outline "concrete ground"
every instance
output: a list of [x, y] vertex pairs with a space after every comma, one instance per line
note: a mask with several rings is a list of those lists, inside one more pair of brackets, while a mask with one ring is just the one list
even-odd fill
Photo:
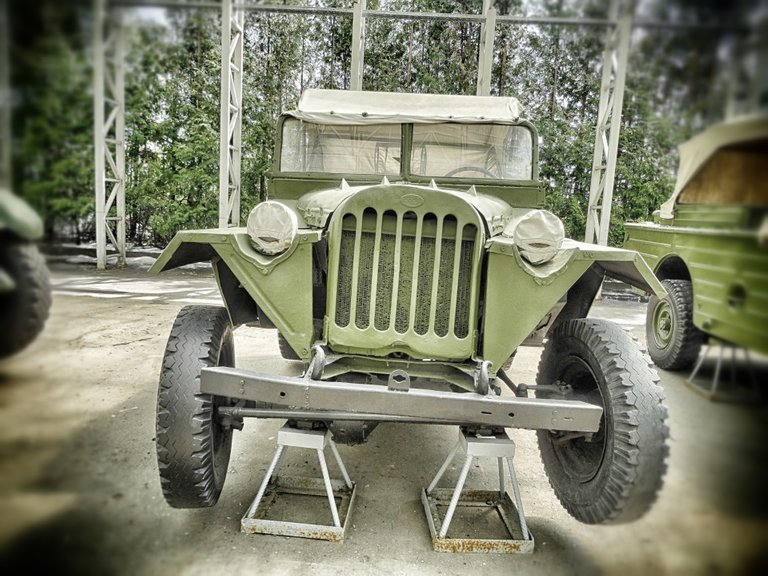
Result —
[[[632, 525], [586, 527], [571, 519], [558, 503], [549, 486], [540, 461], [533, 431], [511, 430], [517, 445], [516, 467], [529, 524], [536, 541], [535, 553], [526, 556], [434, 553], [419, 495], [455, 441], [456, 428], [382, 424], [365, 446], [339, 448], [352, 478], [357, 484], [357, 499], [345, 543], [240, 534], [239, 521], [255, 494], [274, 451], [279, 421], [247, 421], [244, 431], [236, 434], [227, 483], [217, 507], [203, 510], [174, 510], [166, 505], [160, 491], [154, 445], [156, 386], [165, 341], [177, 311], [186, 303], [216, 303], [219, 297], [210, 277], [181, 272], [153, 280], [137, 270], [98, 272], [87, 266], [54, 269], [55, 294], [52, 315], [42, 336], [26, 351], [0, 364], [0, 572], [42, 574], [317, 574], [768, 574], [768, 505], [765, 498], [768, 445], [765, 440], [767, 410], [753, 404], [713, 403], [690, 390], [678, 374], [660, 372], [669, 405], [670, 444], [669, 471], [657, 502], [649, 514]], [[280, 359], [274, 332], [241, 328], [236, 333], [239, 366], [296, 374], [301, 367]], [[594, 315], [614, 319], [642, 338], [643, 304], [606, 302], [596, 305]], [[511, 374], [516, 381], [534, 383], [539, 349], [522, 349]], [[318, 474], [314, 456], [296, 451], [287, 460], [288, 471], [297, 474]], [[492, 462], [473, 467], [468, 483], [473, 487], [492, 487], [497, 477]], [[459, 465], [448, 472], [455, 479]]]

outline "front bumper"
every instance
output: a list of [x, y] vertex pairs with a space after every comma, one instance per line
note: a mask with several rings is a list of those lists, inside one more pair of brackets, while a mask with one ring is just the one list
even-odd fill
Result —
[[379, 385], [314, 380], [309, 377], [292, 377], [258, 373], [236, 368], [218, 367], [203, 369], [201, 376], [201, 393], [255, 402], [258, 408], [225, 408], [220, 410], [232, 416], [249, 416], [319, 420], [364, 420], [466, 425], [477, 425], [591, 433], [598, 431], [603, 408], [585, 402], [531, 398], [505, 397], [467, 392], [452, 392], [418, 388], [400, 389]]

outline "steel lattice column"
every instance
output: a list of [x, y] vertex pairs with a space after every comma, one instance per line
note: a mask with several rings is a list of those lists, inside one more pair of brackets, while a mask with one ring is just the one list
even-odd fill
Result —
[[243, 65], [244, 10], [234, 8], [231, 0], [223, 0], [222, 5], [221, 83], [220, 148], [219, 213], [219, 228], [226, 228], [230, 226], [239, 226], [240, 215], [242, 133], [242, 87]]
[[598, 119], [593, 157], [592, 175], [587, 216], [585, 241], [602, 245], [607, 244], [610, 221], [621, 120], [627, 65], [633, 23], [635, 4], [635, 0], [628, 0], [620, 6], [622, 0], [612, 0], [609, 11], [609, 20], [616, 22], [616, 26], [608, 30], [603, 58], [603, 64]]
[[115, 7], [107, 14], [105, 0], [94, 0], [94, 27], [93, 48], [94, 70], [94, 139], [95, 167], [97, 267], [103, 270], [106, 266], [106, 252], [107, 240], [111, 241], [118, 254], [117, 265], [121, 266], [125, 264], [126, 249], [125, 242], [125, 148], [124, 53], [121, 11]]
[[493, 4], [493, 0], [483, 0], [483, 13], [484, 19], [481, 25], [477, 85], [476, 94], [479, 96], [486, 96], [490, 95], [490, 89], [496, 21], [496, 10]]
[[350, 87], [351, 90], [362, 90], [362, 84], [364, 65], [365, 39], [365, 22], [366, 0], [358, 0], [355, 4], [353, 10], [353, 27], [352, 31]]

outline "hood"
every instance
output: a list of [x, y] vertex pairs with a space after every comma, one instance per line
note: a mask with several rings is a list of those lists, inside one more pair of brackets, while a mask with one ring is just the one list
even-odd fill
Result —
[[309, 227], [322, 228], [326, 226], [331, 215], [345, 200], [362, 191], [390, 194], [395, 198], [400, 198], [402, 203], [412, 202], [414, 208], [422, 205], [424, 201], [420, 191], [433, 192], [437, 190], [445, 194], [460, 198], [472, 206], [480, 215], [486, 223], [487, 233], [489, 237], [501, 234], [509, 221], [526, 213], [529, 209], [512, 208], [509, 204], [493, 196], [478, 194], [473, 186], [466, 191], [459, 191], [440, 188], [432, 181], [429, 186], [399, 183], [391, 184], [385, 177], [380, 184], [357, 186], [350, 186], [344, 179], [337, 188], [308, 193], [297, 200], [296, 209]]

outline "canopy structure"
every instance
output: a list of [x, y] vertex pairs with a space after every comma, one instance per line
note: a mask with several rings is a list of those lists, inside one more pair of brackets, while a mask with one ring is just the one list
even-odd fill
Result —
[[311, 89], [304, 92], [296, 110], [287, 113], [297, 119], [323, 124], [359, 125], [364, 124], [433, 123], [451, 122], [460, 123], [517, 123], [521, 114], [520, 102], [513, 97], [446, 95]]
[[680, 160], [675, 188], [671, 197], [660, 207], [660, 216], [664, 219], [669, 219], [673, 217], [675, 203], [683, 190], [693, 180], [706, 164], [719, 150], [734, 146], [768, 139], [768, 116], [746, 116], [717, 124], [695, 136], [679, 146]]

